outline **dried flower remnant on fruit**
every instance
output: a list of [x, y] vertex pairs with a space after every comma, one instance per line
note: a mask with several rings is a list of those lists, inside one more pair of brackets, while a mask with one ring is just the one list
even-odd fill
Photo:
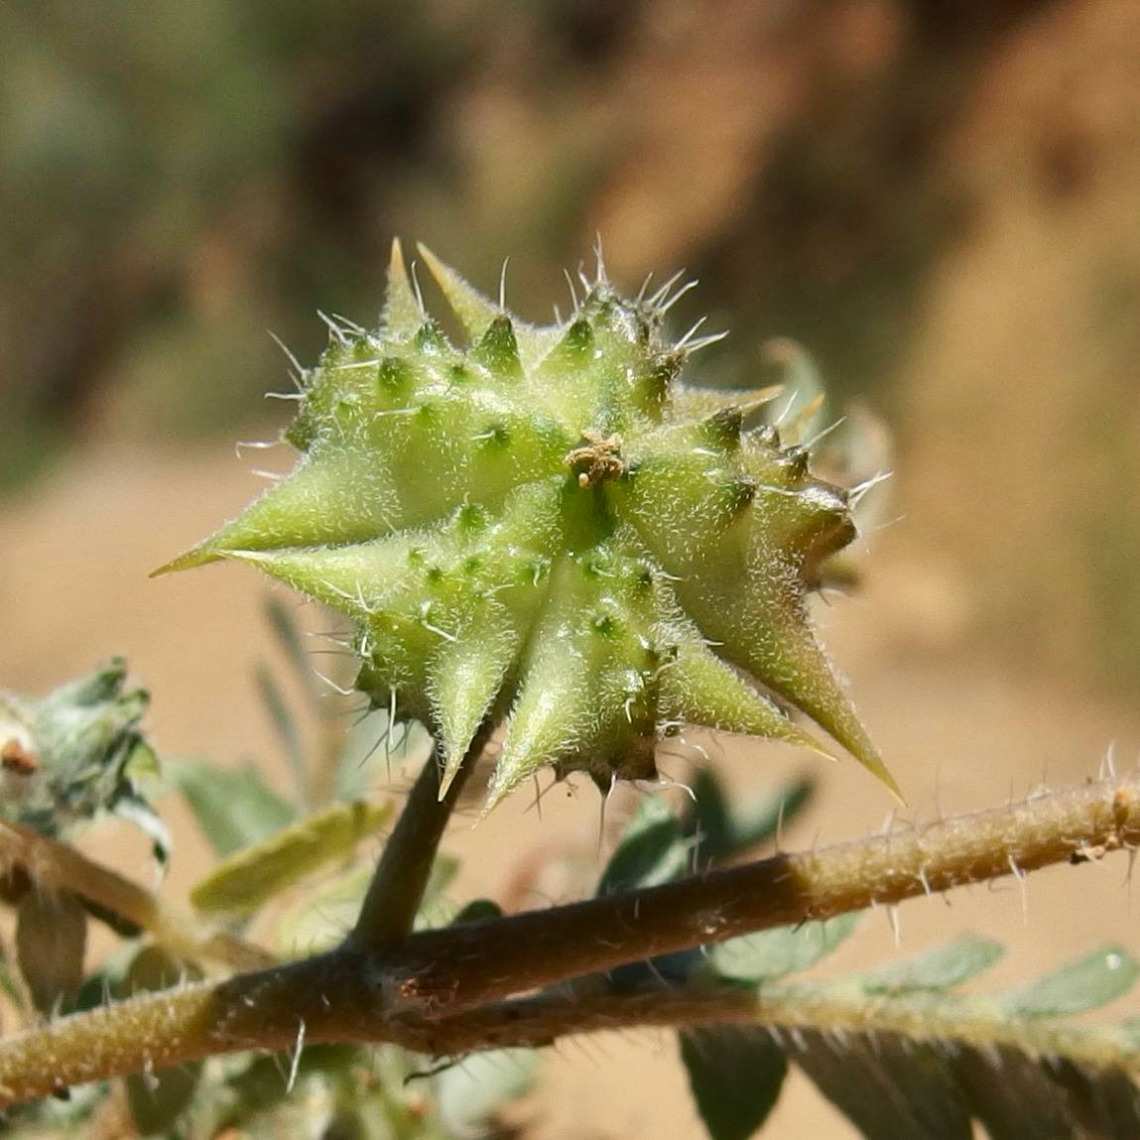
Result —
[[596, 431], [589, 429], [583, 432], [583, 444], [567, 454], [565, 464], [577, 472], [578, 485], [582, 488], [595, 487], [606, 481], [620, 477], [626, 471], [621, 455], [621, 437], [615, 434], [604, 438]]
[[466, 345], [453, 344], [422, 306], [395, 242], [383, 317], [376, 332], [336, 323], [325, 355], [303, 378], [298, 414], [285, 436], [302, 454], [294, 470], [221, 530], [162, 570], [181, 569], [220, 559], [245, 562], [354, 618], [361, 666], [357, 686], [383, 708], [391, 703], [428, 724], [439, 741], [445, 791], [486, 718], [506, 720], [506, 734], [491, 782], [488, 807], [536, 770], [585, 771], [606, 789], [614, 779], [652, 776], [656, 743], [691, 723], [829, 750], [787, 716], [786, 707], [798, 708], [892, 789], [896, 788], [812, 632], [805, 602], [818, 564], [848, 544], [856, 533], [846, 492], [811, 475], [805, 449], [783, 447], [773, 426], [745, 427], [758, 402], [752, 394], [688, 386], [679, 373], [701, 341], [669, 341], [662, 328], [669, 290], [632, 301], [620, 297], [600, 270], [568, 319], [543, 328], [527, 325], [478, 292], [421, 246], [422, 255], [465, 334]]
[[33, 751], [17, 737], [12, 737], [4, 742], [0, 749], [0, 766], [5, 771], [22, 776], [32, 775], [39, 770], [39, 763]]

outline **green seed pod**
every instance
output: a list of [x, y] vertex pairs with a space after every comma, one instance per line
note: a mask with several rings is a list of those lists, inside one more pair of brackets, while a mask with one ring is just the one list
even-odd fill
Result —
[[445, 789], [486, 718], [507, 718], [506, 736], [491, 783], [489, 806], [538, 769], [585, 770], [604, 788], [614, 779], [652, 776], [656, 741], [691, 723], [829, 750], [787, 718], [787, 705], [802, 711], [898, 794], [811, 630], [806, 605], [809, 575], [856, 534], [844, 491], [812, 477], [803, 448], [782, 449], [772, 428], [746, 428], [747, 418], [771, 392], [748, 394], [688, 387], [677, 376], [697, 343], [669, 342], [662, 332], [664, 296], [628, 302], [617, 295], [601, 271], [568, 321], [544, 328], [528, 326], [479, 293], [426, 250], [420, 252], [468, 338], [466, 347], [454, 346], [421, 306], [395, 243], [383, 319], [376, 333], [337, 326], [320, 365], [304, 373], [297, 418], [285, 437], [303, 453], [294, 470], [219, 532], [162, 570], [181, 569], [220, 559], [245, 562], [356, 619], [362, 667], [358, 685], [386, 708], [394, 696], [403, 710], [424, 720], [439, 740]]

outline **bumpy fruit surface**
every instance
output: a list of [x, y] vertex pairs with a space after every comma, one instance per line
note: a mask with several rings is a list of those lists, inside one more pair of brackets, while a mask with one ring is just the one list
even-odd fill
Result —
[[588, 772], [599, 784], [654, 776], [656, 743], [690, 723], [826, 749], [786, 716], [785, 706], [797, 707], [883, 780], [895, 787], [811, 632], [805, 597], [821, 563], [856, 534], [845, 492], [812, 477], [803, 448], [783, 448], [773, 427], [747, 427], [758, 403], [746, 394], [686, 386], [678, 376], [694, 345], [666, 340], [661, 328], [665, 293], [631, 302], [616, 295], [601, 270], [568, 320], [542, 329], [523, 324], [421, 249], [468, 342], [458, 347], [422, 308], [397, 243], [393, 248], [386, 305], [378, 332], [336, 326], [321, 363], [301, 377], [300, 408], [285, 436], [302, 454], [294, 470], [218, 533], [164, 569], [180, 569], [220, 558], [244, 562], [349, 615], [358, 623], [359, 688], [384, 708], [392, 701], [430, 726], [439, 743], [445, 789], [487, 718], [508, 720], [489, 793], [489, 804], [544, 766]]

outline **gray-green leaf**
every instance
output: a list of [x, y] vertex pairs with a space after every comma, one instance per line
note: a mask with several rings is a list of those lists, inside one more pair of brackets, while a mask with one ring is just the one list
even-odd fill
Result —
[[647, 795], [642, 800], [602, 875], [597, 891], [598, 896], [660, 884], [676, 878], [688, 870], [690, 863], [688, 846], [682, 837], [679, 822], [664, 799]]
[[217, 854], [225, 857], [272, 834], [293, 821], [295, 813], [291, 805], [270, 788], [255, 767], [225, 768], [197, 760], [183, 760], [167, 765], [173, 782], [184, 795], [203, 833]]
[[1106, 946], [1028, 985], [1002, 995], [997, 999], [1010, 1017], [1041, 1018], [1067, 1016], [1097, 1008], [1127, 993], [1140, 973], [1140, 966], [1133, 957], [1120, 947]]
[[732, 939], [713, 947], [709, 952], [709, 962], [715, 973], [726, 979], [757, 983], [775, 979], [804, 970], [831, 954], [853, 931], [858, 921], [858, 912], [850, 912], [825, 920], [778, 928]]
[[1003, 947], [995, 941], [971, 934], [964, 934], [950, 943], [897, 963], [890, 963], [868, 973], [863, 978], [864, 989], [871, 993], [891, 993], [918, 990], [941, 990], [950, 989], [961, 984], [986, 970], [1000, 960], [1004, 953]]
[[298, 801], [303, 805], [308, 804], [309, 786], [301, 733], [287, 701], [272, 673], [262, 665], [256, 669], [256, 683], [260, 697], [276, 733], [295, 786]]
[[814, 782], [809, 778], [800, 778], [734, 809], [729, 803], [720, 781], [711, 769], [703, 768], [698, 771], [693, 787], [694, 805], [687, 815], [682, 829], [685, 834], [699, 837], [698, 853], [702, 864], [726, 860], [774, 837], [782, 824], [786, 824], [806, 806], [814, 791]]
[[254, 913], [271, 898], [331, 863], [348, 858], [362, 840], [373, 835], [390, 817], [392, 805], [360, 802], [340, 804], [291, 824], [230, 856], [192, 889], [191, 900], [198, 911], [227, 914], [232, 917]]

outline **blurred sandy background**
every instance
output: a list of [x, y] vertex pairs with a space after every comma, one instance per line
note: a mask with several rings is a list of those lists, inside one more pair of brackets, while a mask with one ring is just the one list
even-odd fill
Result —
[[[538, 320], [563, 298], [561, 268], [588, 258], [600, 232], [612, 276], [625, 287], [685, 267], [703, 286], [680, 305], [679, 326], [706, 312], [733, 336], [707, 354], [706, 373], [719, 382], [755, 383], [763, 338], [790, 334], [814, 351], [828, 379], [835, 414], [856, 399], [890, 424], [897, 448], [890, 527], [870, 537], [869, 579], [859, 596], [820, 610], [826, 639], [920, 820], [1093, 775], [1113, 741], [1118, 764], [1131, 767], [1140, 745], [1140, 592], [1133, 586], [1140, 549], [1140, 115], [1140, 7], [1128, 0], [802, 0], [489, 3], [467, 0], [315, 3], [13, 0], [0, 8], [0, 685], [34, 693], [121, 651], [156, 697], [149, 725], [164, 752], [282, 765], [253, 685], [253, 667], [270, 653], [257, 578], [231, 568], [151, 582], [145, 574], [234, 513], [259, 485], [232, 440], [268, 437], [284, 422], [261, 393], [282, 383], [285, 366], [266, 329], [310, 360], [324, 339], [316, 307], [373, 321], [390, 237], [419, 238], [489, 290], [509, 254], [508, 302]], [[885, 916], [873, 915], [830, 965], [850, 969], [975, 928], [1008, 941], [1011, 953], [991, 981], [1008, 983], [1112, 939], [1140, 952], [1123, 860], [1038, 875], [1026, 894], [1007, 884], [903, 908], [899, 950]], [[652, 1035], [565, 1043], [553, 1054], [531, 1114], [543, 1137], [700, 1137], [670, 1038]], [[454, 840], [467, 855], [464, 890], [499, 891], [534, 852], [595, 849], [597, 798], [548, 795], [542, 821], [520, 800]], [[824, 771], [822, 794], [787, 844], [836, 841], [880, 828], [890, 804], [852, 764]], [[712, 743], [735, 787], [759, 791], [811, 763], [788, 751]], [[852, 1134], [804, 1083], [793, 1079], [767, 1131], [773, 1136]], [[204, 848], [189, 837], [176, 854], [173, 893], [203, 869]], [[142, 847], [116, 832], [113, 857], [129, 867]]]

